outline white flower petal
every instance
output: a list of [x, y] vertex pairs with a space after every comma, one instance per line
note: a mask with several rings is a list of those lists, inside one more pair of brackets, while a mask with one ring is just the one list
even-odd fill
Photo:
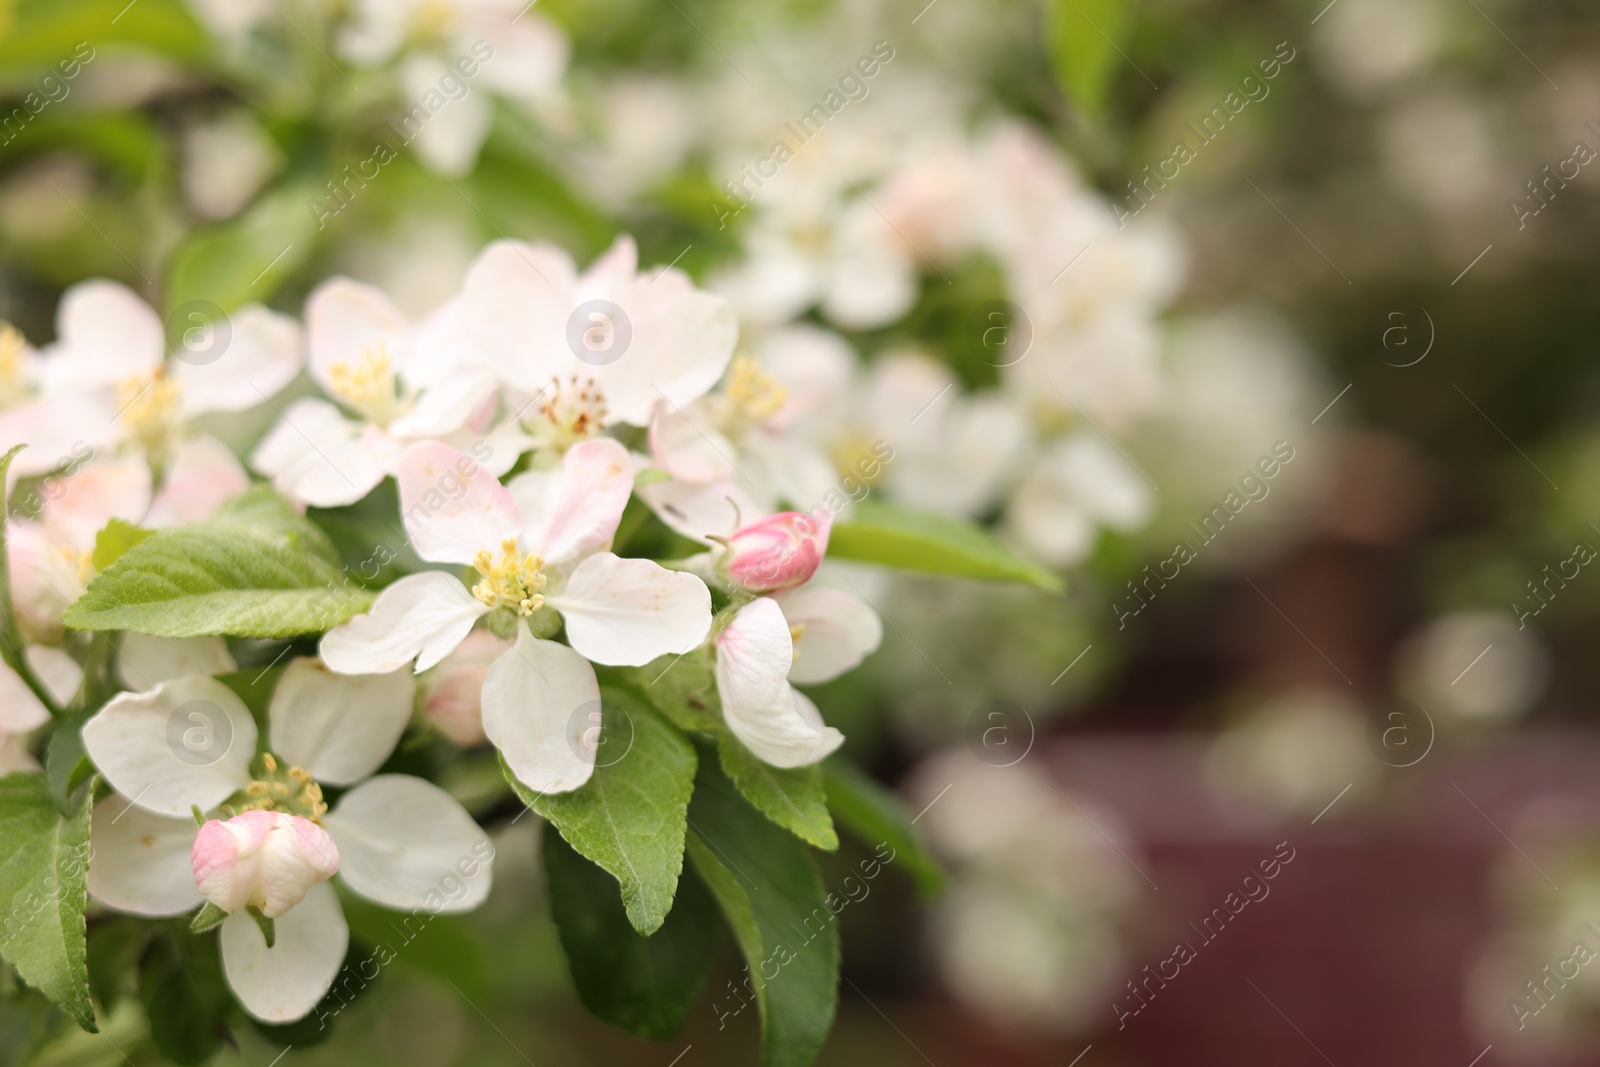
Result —
[[608, 438], [597, 438], [574, 445], [566, 454], [559, 472], [531, 472], [514, 479], [509, 488], [526, 523], [520, 540], [524, 549], [541, 555], [547, 564], [560, 564], [575, 558], [590, 549], [609, 545], [633, 488], [633, 473], [630, 459], [622, 444]]
[[410, 326], [405, 317], [387, 296], [376, 288], [341, 276], [322, 283], [308, 298], [305, 312], [310, 374], [329, 395], [336, 395], [331, 376], [334, 367], [341, 365], [354, 369], [369, 356], [387, 356], [392, 366], [403, 366], [409, 355]]
[[[274, 397], [296, 377], [305, 362], [304, 339], [298, 322], [293, 318], [252, 303], [233, 312], [228, 323], [227, 347], [218, 353], [207, 349], [216, 343], [215, 333], [199, 338], [201, 346], [190, 354], [180, 349], [170, 368], [181, 388], [180, 401], [183, 414], [190, 417], [205, 412], [234, 412], [248, 410]], [[210, 324], [196, 323], [196, 328], [203, 330]]]
[[340, 876], [356, 892], [387, 907], [403, 911], [423, 907], [436, 914], [466, 911], [480, 906], [489, 893], [494, 850], [488, 836], [454, 798], [434, 784], [409, 775], [383, 775], [364, 782], [347, 793], [324, 819], [341, 857]]
[[190, 815], [192, 805], [207, 811], [250, 782], [248, 767], [256, 752], [257, 728], [246, 706], [234, 692], [213, 678], [194, 675], [159, 684], [147, 693], [120, 693], [83, 725], [82, 738], [90, 759], [113, 787], [150, 811], [177, 817]]
[[188, 675], [215, 675], [233, 672], [238, 669], [224, 639], [219, 636], [206, 636], [182, 639], [154, 637], [131, 632], [123, 634], [118, 653], [118, 674], [127, 688], [137, 692], [146, 692], [158, 684]]
[[148, 464], [141, 458], [113, 459], [90, 463], [68, 476], [50, 479], [40, 491], [45, 501], [41, 518], [50, 536], [58, 542], [81, 551], [92, 550], [97, 534], [113, 517], [136, 524], [143, 517], [151, 501], [151, 476]]
[[397, 448], [379, 430], [345, 418], [334, 405], [316, 398], [304, 398], [291, 404], [251, 455], [251, 467], [270, 478], [276, 489], [293, 499], [319, 507], [334, 507], [355, 503], [364, 497], [386, 476], [397, 462]]
[[114, 421], [117, 411], [109, 389], [45, 396], [0, 412], [0, 453], [18, 444], [27, 444], [27, 448], [16, 457], [8, 473], [11, 479], [38, 476], [74, 463], [81, 464], [103, 449], [110, 449], [118, 439], [120, 426]]
[[[426, 123], [416, 128], [409, 141], [427, 168], [444, 175], [458, 177], [470, 171], [475, 163], [480, 148], [487, 135], [492, 117], [492, 104], [483, 94], [469, 91], [469, 95], [450, 101], [449, 105], [431, 114], [425, 104], [416, 105], [401, 121], [408, 132], [413, 129], [414, 116], [420, 111]], [[401, 65], [401, 81], [409, 100], [421, 100], [431, 91], [437, 98], [440, 79], [449, 76], [450, 68], [432, 55], [411, 55]]]
[[291, 1022], [308, 1014], [327, 992], [344, 961], [350, 933], [335, 890], [325, 882], [311, 886], [302, 902], [275, 920], [275, 946], [269, 949], [255, 920], [242, 911], [232, 915], [221, 925], [220, 936], [222, 961], [227, 981], [243, 1007], [255, 1018], [270, 1023]]
[[149, 916], [169, 916], [188, 911], [203, 903], [191, 866], [191, 852], [198, 830], [191, 816], [179, 818], [155, 814], [132, 803], [127, 797], [114, 793], [97, 804], [91, 816], [90, 850], [91, 860], [88, 875], [88, 891], [97, 901], [120, 911]]
[[534, 396], [565, 374], [575, 358], [566, 343], [567, 322], [577, 307], [571, 295], [577, 281], [573, 263], [567, 253], [549, 244], [532, 245], [521, 242], [499, 241], [487, 246], [469, 270], [463, 285], [463, 305], [477, 345], [504, 382]]
[[760, 597], [741, 608], [728, 625], [716, 638], [716, 675], [719, 694], [725, 709], [730, 706], [747, 710], [766, 709], [779, 700], [794, 658], [791, 630], [779, 605], [769, 597]]
[[65, 706], [78, 691], [83, 678], [83, 669], [72, 656], [62, 648], [45, 645], [31, 645], [25, 649], [25, 655], [35, 674], [58, 704]]
[[694, 418], [679, 410], [659, 405], [650, 424], [649, 439], [652, 457], [658, 465], [675, 479], [698, 484], [717, 482], [732, 477], [734, 473], [732, 458], [737, 451], [731, 441], [702, 418]]
[[390, 425], [390, 432], [399, 438], [442, 438], [463, 428], [494, 392], [499, 384], [486, 368], [460, 368], [440, 382], [421, 391], [413, 408]]
[[703, 580], [693, 574], [669, 570], [650, 560], [622, 558], [602, 551], [583, 560], [568, 577], [560, 593], [546, 596], [546, 602], [565, 616], [568, 641], [574, 649], [595, 664], [640, 666], [664, 654], [688, 652], [700, 645], [711, 629], [710, 594]]
[[159, 528], [203, 521], [214, 516], [223, 504], [245, 491], [250, 485], [249, 475], [231, 449], [210, 434], [185, 438], [176, 447], [167, 465], [163, 482], [141, 524], [149, 528]]
[[780, 768], [792, 768], [814, 764], [833, 752], [843, 743], [844, 737], [837, 729], [824, 725], [814, 703], [785, 682], [777, 699], [767, 707], [730, 706], [724, 698], [724, 717], [729, 728], [752, 752], [765, 762]]
[[45, 390], [50, 393], [109, 387], [133, 377], [149, 377], [163, 366], [166, 348], [163, 323], [155, 311], [124, 284], [97, 278], [74, 285], [64, 293], [57, 311], [57, 343], [44, 362]]
[[775, 595], [794, 637], [794, 659], [788, 675], [790, 683], [816, 684], [828, 681], [854, 668], [882, 642], [882, 620], [876, 611], [857, 597], [840, 590], [809, 585]]
[[589, 714], [601, 710], [598, 683], [591, 664], [568, 646], [532, 637], [525, 624], [521, 626], [516, 646], [502, 655], [491, 667], [484, 681], [482, 704], [483, 725], [486, 736], [498, 749], [515, 776], [527, 786], [541, 793], [567, 792], [582, 786], [592, 774], [595, 755], [584, 734], [592, 726]]
[[424, 442], [408, 447], [401, 460], [398, 477], [400, 504], [406, 530], [418, 555], [428, 561], [471, 564], [480, 551], [488, 550], [498, 558], [501, 542], [517, 537], [523, 525], [522, 516], [511, 493], [492, 474], [473, 459], [440, 442]]
[[21, 734], [35, 729], [51, 719], [49, 712], [18, 674], [5, 664], [0, 662], [0, 734]]
[[706, 485], [695, 485], [679, 481], [660, 481], [640, 486], [637, 493], [665, 524], [679, 534], [707, 545], [711, 544], [709, 535], [726, 536], [745, 521], [770, 512], [772, 502], [758, 502], [736, 481], [730, 480]]
[[335, 674], [313, 657], [298, 657], [291, 660], [277, 684], [269, 706], [269, 748], [280, 758], [305, 769], [319, 782], [342, 787], [372, 775], [390, 755], [412, 714], [416, 682], [412, 671], [400, 669], [384, 674]]
[[416, 671], [426, 670], [454, 649], [465, 637], [477, 619], [490, 609], [475, 600], [457, 578], [444, 572], [429, 571], [399, 579], [380, 593], [369, 612], [347, 621], [324, 636], [318, 652], [331, 670], [343, 674], [383, 674], [396, 670], [417, 658]]

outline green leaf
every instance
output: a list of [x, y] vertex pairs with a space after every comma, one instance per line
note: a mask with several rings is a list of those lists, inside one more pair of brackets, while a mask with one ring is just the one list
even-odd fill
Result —
[[[813, 1062], [830, 1031], [836, 1009], [839, 960], [838, 932], [818, 868], [804, 844], [774, 827], [743, 799], [709, 759], [702, 759], [690, 816], [694, 827], [686, 849], [694, 867], [716, 898], [740, 946], [762, 1018], [763, 1062], [767, 1067], [806, 1067]], [[740, 1009], [742, 1001], [730, 996], [713, 1003], [720, 1020]]]
[[165, 925], [148, 949], [139, 967], [139, 991], [149, 1023], [150, 1038], [160, 1053], [172, 1062], [186, 1067], [208, 1061], [231, 1036], [226, 1025], [232, 999], [225, 981], [220, 958], [220, 938], [215, 934], [194, 935], [185, 929], [182, 919]]
[[266, 195], [236, 219], [193, 235], [177, 248], [170, 259], [165, 288], [168, 320], [187, 303], [202, 301], [229, 312], [248, 302], [265, 302], [294, 271], [308, 261], [315, 250], [319, 231], [310, 202], [322, 192], [313, 181], [305, 180], [288, 183]]
[[1048, 27], [1050, 56], [1057, 80], [1065, 92], [1079, 108], [1094, 116], [1103, 111], [1114, 65], [1123, 59], [1120, 47], [1129, 25], [1127, 0], [1048, 0]]
[[[473, 1001], [493, 994], [494, 945], [484, 943], [484, 929], [472, 915], [443, 913], [435, 914], [424, 908], [402, 913], [375, 904], [340, 886], [340, 898], [352, 935], [367, 946], [358, 951], [353, 943], [348, 971], [359, 976], [370, 971], [374, 964], [383, 967], [394, 961], [401, 967], [442, 977]], [[337, 987], [330, 992], [337, 997]]]
[[835, 524], [829, 535], [828, 557], [879, 564], [905, 570], [957, 577], [1020, 582], [1058, 592], [1062, 584], [1056, 576], [1020, 558], [983, 529], [963, 521], [939, 515], [915, 512], [870, 500], [857, 503], [852, 521]]
[[515, 779], [507, 767], [506, 776], [523, 802], [550, 822], [574, 849], [618, 879], [629, 922], [646, 936], [660, 928], [671, 907], [682, 866], [687, 811], [697, 762], [694, 748], [673, 728], [619, 689], [602, 688], [602, 736], [615, 745], [631, 734], [631, 745], [609, 764], [599, 761], [590, 780], [577, 790], [560, 794], [537, 794]]
[[228, 917], [228, 913], [213, 902], [207, 901], [195, 915], [190, 925], [190, 931], [197, 934], [204, 933], [221, 925]]
[[662, 926], [650, 937], [641, 936], [629, 923], [615, 879], [574, 851], [557, 833], [543, 834], [542, 851], [554, 918], [575, 987], [585, 1007], [604, 1021], [647, 1038], [665, 1038], [679, 1033], [704, 983], [720, 940], [721, 925], [713, 899], [692, 869], [682, 872], [675, 901]]
[[87, 56], [90, 65], [104, 60], [107, 44], [127, 43], [180, 60], [199, 61], [207, 55], [209, 40], [182, 0], [142, 0], [129, 6], [125, 0], [75, 0], [70, 4], [52, 0], [26, 0], [18, 5], [11, 28], [0, 41], [0, 69], [37, 70], [74, 58], [76, 47], [83, 42], [94, 50], [91, 57], [87, 48], [76, 57], [81, 61]]
[[81, 738], [81, 730], [90, 713], [72, 713], [58, 721], [45, 744], [44, 769], [52, 801], [62, 814], [70, 813], [70, 796], [93, 771]]
[[892, 858], [885, 861], [902, 866], [909, 874], [918, 891], [924, 896], [931, 896], [941, 891], [945, 873], [919, 839], [908, 815], [898, 796], [843, 759], [835, 756], [824, 762], [822, 768], [828, 803], [835, 816], [862, 843], [876, 848], [885, 845], [892, 849]]
[[21, 978], [70, 1014], [85, 1030], [96, 1031], [93, 1007], [89, 992], [85, 936], [86, 884], [89, 854], [90, 797], [87, 792], [71, 815], [63, 817], [52, 802], [43, 773], [16, 773], [0, 777], [0, 901], [8, 902], [8, 910], [0, 928], [0, 955], [15, 968]]
[[155, 531], [142, 528], [114, 517], [108, 525], [97, 533], [91, 558], [91, 562], [96, 571], [103, 571], [112, 565], [131, 548], [150, 537]]
[[91, 582], [87, 592], [65, 612], [66, 625], [86, 630], [126, 630], [162, 637], [188, 637], [218, 634], [260, 638], [279, 638], [324, 631], [369, 608], [373, 596], [357, 586], [338, 568], [336, 553], [324, 534], [268, 489], [258, 485], [206, 522], [158, 531], [129, 550]]
[[625, 672], [634, 690], [681, 729], [687, 732], [711, 731], [718, 727], [720, 719], [720, 703], [714, 675], [714, 654], [708, 649], [702, 648], [681, 656], [663, 656], [642, 667], [629, 669]]
[[821, 769], [815, 765], [790, 769], [773, 767], [754, 755], [731, 733], [724, 731], [718, 738], [719, 759], [723, 770], [746, 799], [771, 820], [810, 844], [828, 851], [836, 850], [839, 843], [827, 805]]

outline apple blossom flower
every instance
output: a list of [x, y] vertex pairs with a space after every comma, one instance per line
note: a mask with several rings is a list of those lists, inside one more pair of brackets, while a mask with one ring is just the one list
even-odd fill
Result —
[[[667, 653], [685, 653], [701, 645], [711, 625], [709, 592], [700, 578], [642, 559], [620, 558], [607, 550], [632, 489], [632, 465], [622, 445], [601, 437], [572, 446], [557, 470], [524, 472], [506, 486], [441, 442], [412, 445], [399, 465], [400, 500], [407, 532], [418, 555], [425, 561], [475, 566], [480, 579], [470, 592], [455, 576], [435, 570], [401, 578], [380, 593], [369, 611], [332, 630], [321, 640], [322, 659], [335, 671], [353, 674], [390, 672], [414, 660], [419, 672], [433, 666], [461, 644], [478, 620], [494, 611], [515, 622], [516, 640], [488, 669], [482, 696], [483, 730], [521, 781], [540, 792], [560, 792], [580, 787], [593, 772], [594, 746], [585, 744], [573, 713], [600, 700], [593, 664], [638, 666]], [[536, 636], [528, 624], [536, 621], [542, 631], [559, 615], [565, 622], [567, 645]], [[441, 488], [452, 482], [461, 491], [447, 496]]]
[[[250, 1015], [267, 1022], [288, 1022], [307, 1014], [326, 993], [343, 962], [350, 934], [336, 895], [325, 879], [335, 873], [348, 889], [390, 909], [456, 912], [474, 909], [488, 896], [493, 850], [484, 832], [451, 796], [428, 781], [402, 774], [378, 774], [411, 717], [415, 683], [409, 672], [357, 677], [335, 675], [314, 659], [296, 658], [287, 664], [268, 706], [269, 751], [258, 752], [258, 730], [249, 710], [231, 689], [210, 677], [191, 675], [114, 697], [82, 727], [88, 756], [116, 792], [99, 803], [92, 814], [89, 891], [100, 903], [120, 911], [156, 917], [187, 913], [208, 900], [230, 913], [220, 928], [222, 964], [229, 985]], [[255, 921], [241, 910], [253, 905], [275, 921], [275, 944], [269, 948]], [[320, 783], [347, 788], [331, 809], [323, 801]], [[197, 832], [192, 813], [195, 808], [212, 816]]]
[[[45, 705], [21, 677], [6, 664], [0, 662], [0, 775], [20, 770], [39, 770], [40, 765], [28, 748], [27, 737], [50, 720], [50, 714]], [[66, 651], [46, 645], [30, 645], [23, 651], [29, 667], [57, 705], [65, 705], [77, 691], [82, 678], [82, 670]]]
[[826, 725], [814, 703], [790, 683], [819, 684], [852, 669], [881, 642], [882, 626], [876, 612], [853, 596], [827, 587], [803, 587], [768, 597], [761, 597], [741, 606], [715, 640], [716, 662], [715, 673], [725, 724], [756, 756], [775, 767], [792, 768], [816, 763], [838, 748], [845, 738], [837, 729]]
[[204, 898], [228, 914], [254, 907], [268, 918], [278, 918], [304, 899], [311, 886], [331, 878], [339, 868], [338, 850], [325, 830], [307, 818], [282, 812], [254, 809], [225, 820], [210, 819], [201, 826], [191, 851], [191, 863], [197, 885]]
[[109, 398], [94, 392], [57, 392], [45, 395], [42, 356], [11, 323], [0, 322], [0, 452], [21, 443], [29, 446], [14, 458], [8, 472], [8, 481], [41, 475], [112, 443], [111, 422], [114, 413]]
[[1128, 531], [1140, 528], [1149, 520], [1155, 503], [1142, 475], [1101, 436], [1081, 431], [1053, 442], [1036, 456], [1014, 492], [1004, 518], [1005, 529], [1033, 556], [1055, 567], [1078, 563], [1092, 551], [1099, 527]]
[[670, 268], [639, 274], [635, 242], [624, 235], [580, 276], [567, 252], [551, 245], [504, 241], [492, 243], [470, 268], [463, 289], [464, 318], [478, 348], [505, 384], [532, 398], [525, 424], [539, 445], [560, 450], [614, 425], [647, 426], [658, 404], [681, 409], [705, 394], [722, 376], [733, 353], [738, 328], [724, 299], [696, 289], [684, 273]]
[[810, 580], [825, 555], [831, 520], [820, 522], [806, 513], [780, 512], [741, 526], [727, 536], [725, 556], [721, 565], [734, 583], [750, 592], [764, 593], [797, 587]]
[[[383, 292], [345, 278], [334, 278], [320, 285], [309, 297], [306, 310], [310, 375], [338, 405], [319, 398], [305, 398], [292, 402], [253, 453], [250, 463], [288, 497], [320, 507], [345, 506], [361, 499], [386, 477], [396, 473], [401, 456], [409, 443], [482, 429], [484, 409], [492, 410], [496, 388], [493, 378], [477, 366], [463, 343], [459, 301], [449, 301], [414, 328]], [[473, 451], [500, 474], [511, 468], [521, 451], [519, 442], [491, 433]]]
[[162, 318], [127, 286], [101, 278], [80, 283], [65, 291], [57, 311], [57, 341], [42, 354], [42, 391], [47, 399], [68, 394], [86, 394], [98, 398], [105, 416], [86, 421], [75, 430], [92, 447], [121, 442], [145, 453], [157, 467], [182, 464], [189, 449], [199, 449], [210, 462], [227, 452], [226, 448], [189, 428], [189, 421], [205, 413], [245, 411], [269, 400], [298, 374], [304, 359], [301, 329], [293, 319], [255, 304], [243, 306], [218, 323], [205, 311], [194, 311], [185, 323], [184, 344], [169, 362]]

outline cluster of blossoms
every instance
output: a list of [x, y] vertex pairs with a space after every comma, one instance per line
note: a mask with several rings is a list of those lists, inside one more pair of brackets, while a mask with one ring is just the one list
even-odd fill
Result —
[[[318, 655], [290, 658], [272, 693], [264, 737], [239, 694], [217, 678], [236, 669], [223, 639], [123, 636], [118, 667], [125, 687], [83, 726], [84, 749], [114, 793], [95, 807], [89, 893], [105, 906], [160, 917], [204, 906], [195, 929], [220, 925], [225, 974], [243, 1006], [263, 1021], [299, 1019], [316, 1005], [342, 965], [348, 934], [328, 878], [391, 908], [474, 908], [487, 894], [493, 846], [458, 801], [424, 779], [380, 772], [418, 705], [457, 743], [492, 742], [512, 775], [537, 795], [577, 790], [595, 771], [600, 690], [595, 667], [641, 667], [663, 657], [701, 654], [712, 660], [724, 724], [757, 758], [784, 769], [816, 764], [844, 741], [795, 685], [823, 682], [853, 667], [881, 641], [879, 617], [855, 596], [814, 583], [836, 510], [775, 511], [792, 488], [734, 489], [727, 479], [752, 456], [814, 458], [786, 429], [811, 398], [789, 394], [738, 349], [732, 309], [673, 269], [639, 272], [633, 242], [623, 237], [585, 272], [555, 247], [501, 241], [482, 252], [455, 295], [422, 322], [410, 323], [380, 290], [339, 277], [309, 296], [304, 322], [251, 306], [233, 315], [231, 347], [202, 362], [182, 349], [167, 363], [160, 317], [124, 286], [95, 280], [70, 289], [62, 301], [56, 343], [38, 353], [7, 331], [16, 387], [0, 419], [0, 441], [29, 443], [14, 474], [62, 473], [42, 483], [35, 514], [10, 520], [11, 581], [34, 672], [63, 703], [82, 677], [62, 616], [99, 572], [96, 549], [114, 520], [144, 529], [203, 521], [251, 485], [245, 466], [194, 421], [203, 413], [269, 405], [279, 419], [246, 460], [296, 507], [354, 505], [390, 477], [399, 486], [397, 524], [424, 568], [391, 582], [362, 613], [322, 635]], [[636, 486], [643, 504], [706, 550], [668, 565], [611, 551]], [[17, 738], [44, 722], [47, 708], [18, 674], [5, 669], [9, 765], [31, 762]], [[440, 882], [466, 876], [473, 892], [440, 903]], [[729, 464], [725, 472], [687, 438], [698, 432]], [[309, 392], [301, 370], [324, 395], [275, 400], [286, 387]], [[597, 306], [606, 330], [594, 333], [585, 314]]]

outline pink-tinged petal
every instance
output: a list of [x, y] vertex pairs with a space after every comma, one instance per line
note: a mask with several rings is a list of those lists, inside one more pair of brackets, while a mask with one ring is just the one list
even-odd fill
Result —
[[652, 457], [657, 465], [677, 480], [697, 484], [707, 484], [722, 481], [735, 475], [732, 459], [736, 452], [734, 444], [702, 418], [695, 418], [661, 403], [650, 422], [649, 441]]
[[235, 913], [224, 922], [220, 931], [222, 961], [227, 982], [245, 1010], [261, 1021], [273, 1023], [293, 1022], [309, 1013], [329, 990], [343, 963], [349, 942], [349, 930], [335, 891], [325, 883], [311, 886], [301, 903], [275, 921], [275, 946], [269, 949], [254, 919], [243, 913]]
[[[471, 171], [477, 160], [479, 150], [488, 134], [493, 112], [490, 100], [480, 93], [471, 93], [452, 102], [448, 110], [438, 114], [409, 138], [409, 142], [428, 169], [449, 177], [459, 177]], [[401, 83], [408, 99], [419, 100], [428, 92], [436, 92], [441, 80], [452, 77], [451, 68], [440, 59], [424, 54], [411, 54], [401, 64]]]
[[515, 647], [502, 655], [490, 668], [483, 689], [483, 727], [490, 741], [496, 746], [517, 779], [538, 793], [562, 793], [579, 788], [591, 777], [595, 756], [594, 746], [586, 741], [592, 713], [601, 709], [598, 683], [591, 664], [571, 648], [551, 641], [535, 639], [523, 624]]
[[117, 653], [118, 674], [127, 688], [137, 692], [146, 692], [158, 684], [189, 675], [219, 675], [237, 670], [237, 666], [222, 636], [207, 636], [184, 639], [155, 637], [129, 632], [123, 635]]
[[828, 681], [854, 668], [869, 654], [877, 649], [882, 639], [882, 622], [876, 611], [857, 597], [839, 590], [818, 586], [808, 586], [775, 595], [794, 636], [794, 659], [788, 675], [790, 682], [801, 684], [817, 684]]
[[687, 653], [702, 644], [711, 626], [710, 594], [703, 580], [693, 574], [670, 570], [650, 560], [620, 558], [606, 551], [589, 556], [570, 573], [559, 593], [546, 595], [546, 602], [565, 617], [567, 638], [572, 648], [593, 662], [608, 665], [640, 666], [662, 655]]
[[767, 592], [795, 588], [809, 581], [824, 557], [831, 527], [831, 516], [821, 523], [809, 514], [794, 512], [781, 512], [747, 524], [729, 535], [726, 548], [725, 565], [729, 577], [744, 589], [754, 592]]
[[117, 413], [111, 390], [96, 390], [43, 397], [0, 412], [0, 454], [21, 443], [28, 446], [14, 459], [7, 478], [13, 483], [19, 478], [39, 476], [65, 467], [82, 464], [115, 445], [121, 428], [115, 421]]
[[179, 347], [169, 368], [181, 387], [180, 404], [186, 418], [207, 412], [240, 412], [264, 403], [284, 389], [305, 365], [305, 342], [300, 326], [293, 318], [252, 303], [237, 310], [230, 316], [226, 348], [217, 351], [216, 334], [198, 337], [198, 347]]
[[404, 365], [409, 356], [410, 326], [405, 317], [385, 294], [373, 287], [339, 276], [324, 282], [307, 299], [306, 316], [310, 374], [324, 390], [333, 395], [332, 369], [340, 364], [355, 369], [369, 356], [386, 356], [394, 366]]
[[337, 873], [340, 863], [338, 848], [324, 829], [309, 820], [280, 811], [249, 811], [224, 821], [211, 819], [200, 828], [191, 851], [192, 874], [202, 896], [229, 914], [254, 906], [269, 918], [280, 918], [302, 901], [310, 888]]
[[791, 768], [815, 764], [841, 746], [844, 739], [839, 731], [824, 724], [814, 704], [789, 684], [783, 683], [777, 699], [765, 707], [730, 704], [724, 699], [724, 718], [729, 728], [758, 758], [776, 767]]
[[695, 485], [678, 481], [660, 481], [640, 486], [637, 493], [659, 518], [675, 532], [706, 545], [712, 544], [710, 536], [724, 537], [735, 529], [744, 518], [764, 514], [768, 509], [756, 501], [737, 481], [731, 480], [707, 485]]
[[114, 517], [135, 524], [144, 517], [151, 501], [151, 476], [148, 464], [141, 458], [97, 460], [69, 475], [50, 479], [40, 489], [44, 504], [41, 516], [48, 534], [60, 544], [82, 551], [92, 551], [97, 533]]
[[189, 814], [179, 818], [155, 814], [133, 804], [127, 797], [114, 793], [95, 805], [91, 820], [88, 892], [100, 903], [120, 911], [147, 916], [168, 916], [190, 911], [203, 902], [191, 868], [191, 852], [197, 829]]
[[720, 697], [725, 709], [731, 706], [748, 711], [766, 709], [778, 702], [787, 684], [787, 678], [793, 659], [793, 646], [790, 628], [778, 604], [770, 598], [761, 597], [742, 607], [716, 639], [716, 675]]
[[410, 446], [401, 458], [398, 476], [400, 504], [407, 533], [416, 552], [424, 560], [471, 565], [480, 551], [489, 551], [497, 557], [503, 541], [517, 537], [524, 523], [515, 499], [496, 477], [469, 457], [439, 442], [424, 442]]
[[77, 559], [70, 558], [37, 522], [22, 520], [9, 523], [7, 529], [9, 576], [14, 607], [24, 636], [32, 641], [59, 642], [62, 631], [62, 619], [67, 607], [86, 591], [85, 575]]
[[547, 564], [563, 564], [589, 550], [607, 546], [615, 532], [633, 487], [632, 463], [623, 445], [609, 438], [597, 438], [574, 445], [564, 456], [560, 472], [531, 472], [514, 480], [509, 488], [526, 523], [520, 540], [525, 549], [540, 554]]
[[178, 444], [168, 465], [163, 482], [141, 524], [152, 529], [204, 521], [212, 517], [227, 502], [246, 490], [250, 483], [249, 476], [233, 452], [219, 440], [207, 434], [184, 439]]
[[290, 661], [276, 687], [268, 709], [271, 750], [282, 760], [308, 770], [319, 783], [347, 786], [373, 774], [392, 752], [411, 717], [416, 685], [415, 674], [402, 668], [386, 674], [335, 674], [315, 658], [299, 657]]
[[127, 286], [99, 278], [74, 285], [65, 292], [57, 311], [57, 341], [44, 363], [45, 392], [81, 390], [109, 387], [133, 377], [148, 377], [163, 368], [166, 349], [163, 323], [154, 310]]
[[340, 848], [342, 879], [352, 890], [384, 906], [402, 911], [422, 907], [439, 914], [472, 910], [486, 900], [490, 887], [494, 848], [485, 832], [452, 796], [428, 781], [407, 775], [380, 775], [353, 788], [325, 817], [326, 828]]
[[158, 685], [147, 693], [120, 693], [84, 724], [81, 737], [93, 764], [113, 787], [150, 811], [175, 817], [189, 816], [193, 805], [207, 811], [250, 782], [249, 763], [256, 753], [257, 727], [246, 706], [228, 687], [210, 677], [188, 676]]
[[403, 577], [380, 592], [370, 611], [331, 630], [320, 642], [319, 654], [329, 669], [342, 674], [386, 674], [405, 666], [415, 657], [418, 671], [427, 670], [460, 644], [475, 623], [489, 609], [473, 597], [457, 578], [447, 573], [434, 571]]
[[570, 49], [567, 36], [549, 20], [531, 12], [524, 14], [507, 4], [496, 11], [480, 11], [480, 32], [488, 39], [496, 42], [496, 62], [483, 67], [483, 77], [501, 93], [528, 102], [536, 102], [558, 83], [566, 67]]
[[419, 679], [423, 696], [422, 707], [423, 716], [454, 742], [465, 747], [477, 744], [485, 739], [482, 723], [481, 700], [483, 685], [490, 665], [513, 646], [486, 630], [476, 630], [438, 664]]
[[394, 469], [398, 461], [398, 448], [380, 431], [345, 418], [334, 406], [320, 399], [304, 398], [291, 404], [251, 456], [251, 467], [270, 478], [275, 488], [292, 499], [318, 507], [344, 506], [361, 500]]
[[486, 248], [469, 269], [463, 285], [463, 303], [475, 346], [504, 382], [533, 395], [569, 374], [576, 361], [566, 342], [567, 322], [578, 306], [573, 297], [576, 280], [573, 262], [563, 250], [547, 244], [533, 245], [521, 242], [499, 241]]

